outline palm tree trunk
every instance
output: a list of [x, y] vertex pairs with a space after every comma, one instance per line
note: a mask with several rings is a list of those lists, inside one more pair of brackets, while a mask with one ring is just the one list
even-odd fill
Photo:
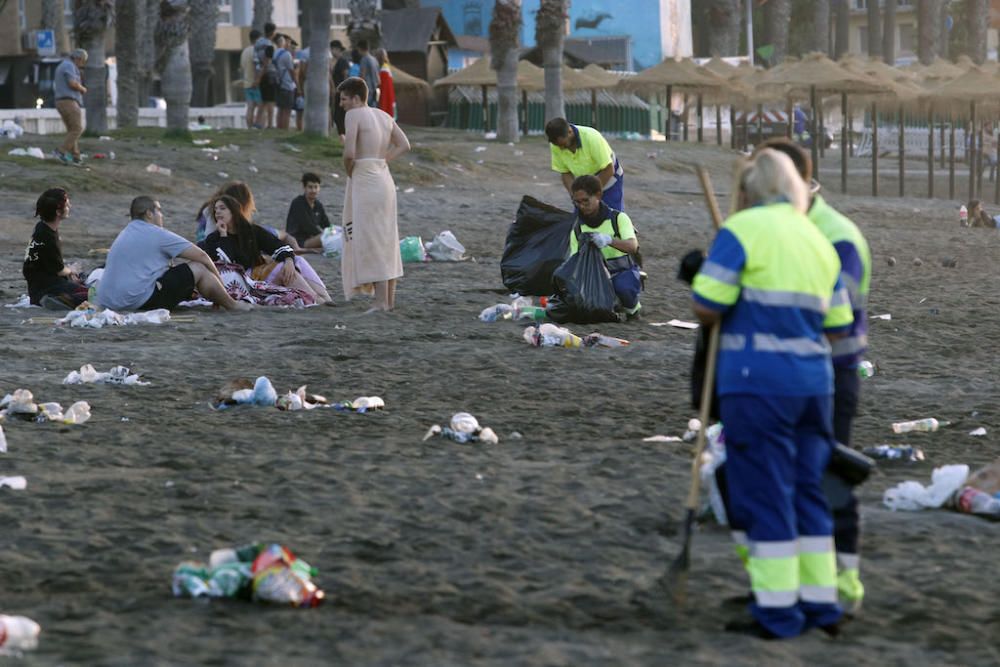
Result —
[[107, 73], [105, 61], [105, 34], [108, 27], [114, 23], [115, 7], [113, 0], [76, 0], [74, 15], [75, 27], [78, 42], [89, 54], [83, 77], [87, 92], [83, 95], [86, 109], [86, 126], [88, 134], [99, 134], [107, 131]]
[[940, 18], [938, 0], [918, 0], [918, 56], [921, 63], [926, 65], [932, 63], [939, 52], [938, 45], [940, 38], [940, 30], [938, 25]]
[[565, 117], [565, 109], [561, 74], [565, 28], [567, 15], [567, 0], [542, 0], [536, 16], [536, 42], [542, 50], [545, 86], [545, 121], [560, 117]]
[[831, 53], [830, 44], [830, 17], [831, 13], [830, 0], [816, 0], [813, 4], [813, 50], [829, 55]]
[[138, 42], [140, 31], [140, 6], [133, 0], [117, 0], [116, 8], [117, 14], [115, 33], [115, 50], [117, 66], [117, 86], [118, 90], [117, 109], [117, 128], [137, 127], [139, 98], [139, 55]]
[[192, 90], [191, 66], [188, 43], [190, 28], [187, 0], [162, 0], [156, 32], [156, 67], [160, 73], [161, 91], [166, 103], [167, 109], [166, 117], [168, 134], [188, 134], [188, 119]]
[[975, 63], [981, 64], [985, 62], [987, 54], [987, 29], [989, 25], [990, 9], [990, 0], [966, 0], [966, 7], [969, 35], [968, 43], [969, 47], [969, 55]]
[[868, 54], [869, 58], [879, 58], [882, 54], [882, 42], [880, 14], [879, 4], [877, 0], [868, 1], [867, 10], [868, 27], [867, 42]]
[[839, 59], [849, 51], [849, 7], [848, 0], [834, 0], [834, 10], [836, 18], [835, 43], [834, 50], [834, 58]]
[[884, 62], [890, 65], [894, 65], [896, 58], [896, 18], [897, 0], [885, 0], [883, 27], [883, 40], [882, 55]]
[[709, 50], [712, 56], [735, 56], [739, 54], [741, 18], [741, 0], [709, 0], [707, 9], [709, 25]]
[[770, 0], [765, 6], [765, 26], [767, 30], [768, 42], [774, 49], [770, 64], [774, 65], [782, 62], [787, 53], [789, 28], [791, 16], [791, 0]]
[[189, 39], [189, 48], [191, 63], [193, 93], [191, 103], [195, 107], [212, 106], [212, 84], [214, 76], [214, 65], [217, 23], [218, 19], [218, 0], [191, 0], [191, 33]]
[[496, 0], [489, 29], [492, 61], [492, 66], [497, 73], [498, 112], [497, 127], [497, 139], [504, 142], [519, 142], [517, 109], [518, 105], [517, 85], [516, 81], [520, 30], [522, 21], [520, 0]]
[[63, 0], [42, 0], [42, 28], [53, 30], [55, 34], [55, 42], [57, 50], [60, 54], [65, 54], [70, 51], [67, 31], [65, 30], [64, 11], [64, 4]]
[[307, 134], [325, 137], [329, 136], [330, 115], [330, 78], [328, 74], [330, 52], [328, 46], [330, 39], [330, 28], [331, 0], [304, 0], [303, 9], [310, 23], [309, 36], [310, 59], [305, 81], [305, 107], [304, 130]]
[[264, 31], [264, 24], [272, 21], [273, 11], [273, 0], [253, 0], [253, 11], [252, 28], [259, 30], [263, 35]]
[[156, 64], [155, 33], [156, 26], [159, 20], [159, 0], [138, 0], [136, 7], [139, 11], [139, 44], [144, 47], [139, 49], [138, 74], [138, 96], [140, 108], [147, 107], [153, 92], [153, 80]]

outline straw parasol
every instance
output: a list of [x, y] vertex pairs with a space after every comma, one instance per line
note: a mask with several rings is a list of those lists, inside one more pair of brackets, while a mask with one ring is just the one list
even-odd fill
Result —
[[594, 80], [600, 83], [601, 87], [606, 88], [611, 88], [616, 87], [622, 78], [608, 71], [596, 64], [592, 63], [583, 68], [582, 72]]
[[429, 89], [431, 88], [430, 84], [426, 81], [408, 73], [398, 67], [392, 66], [393, 85], [397, 88], [403, 87], [407, 87]]
[[[434, 86], [480, 86], [482, 94], [482, 104], [483, 124], [484, 132], [488, 125], [488, 102], [487, 93], [488, 87], [497, 87], [497, 72], [491, 68], [489, 56], [483, 57], [461, 70], [435, 81]], [[533, 91], [544, 90], [544, 74], [542, 69], [527, 61], [520, 60], [517, 67], [516, 85], [522, 92], [522, 101], [525, 115], [527, 112], [527, 91]], [[524, 122], [524, 132], [527, 133], [527, 122]]]

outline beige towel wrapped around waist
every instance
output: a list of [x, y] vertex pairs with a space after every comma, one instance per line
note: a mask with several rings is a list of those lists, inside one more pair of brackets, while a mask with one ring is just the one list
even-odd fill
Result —
[[341, 264], [343, 288], [346, 300], [357, 294], [372, 294], [372, 283], [396, 279], [403, 275], [397, 223], [397, 202], [395, 185], [384, 159], [364, 158], [355, 161], [352, 175], [346, 182], [343, 213], [344, 241]]

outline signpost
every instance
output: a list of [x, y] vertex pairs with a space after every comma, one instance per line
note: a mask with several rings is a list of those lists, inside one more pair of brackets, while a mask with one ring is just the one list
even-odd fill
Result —
[[54, 56], [58, 55], [54, 30], [38, 30], [36, 33], [36, 48], [39, 56]]

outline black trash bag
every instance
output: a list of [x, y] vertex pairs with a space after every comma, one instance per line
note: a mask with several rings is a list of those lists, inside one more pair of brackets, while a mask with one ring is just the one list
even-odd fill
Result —
[[623, 315], [615, 310], [617, 299], [603, 255], [600, 249], [590, 241], [590, 235], [586, 234], [581, 237], [578, 252], [571, 256], [557, 268], [553, 275], [556, 290], [553, 301], [546, 310], [547, 317], [559, 323], [569, 322], [582, 324], [604, 322], [619, 322], [623, 320]]
[[[691, 375], [691, 397], [692, 407], [696, 410], [700, 410], [702, 394], [704, 384], [707, 358], [708, 338], [708, 329], [700, 326], [696, 333], [697, 337]], [[700, 269], [704, 259], [704, 253], [699, 250], [692, 250], [683, 257], [677, 274], [677, 278], [690, 285]], [[713, 384], [713, 392], [709, 409], [709, 415], [712, 422], [720, 419], [718, 403], [718, 389], [717, 384]]]
[[566, 258], [569, 250], [569, 238], [574, 222], [575, 214], [541, 202], [529, 196], [524, 196], [519, 206], [515, 222], [509, 228], [501, 261], [501, 275], [504, 286], [513, 293], [528, 296], [548, 296], [554, 293], [552, 274]]

